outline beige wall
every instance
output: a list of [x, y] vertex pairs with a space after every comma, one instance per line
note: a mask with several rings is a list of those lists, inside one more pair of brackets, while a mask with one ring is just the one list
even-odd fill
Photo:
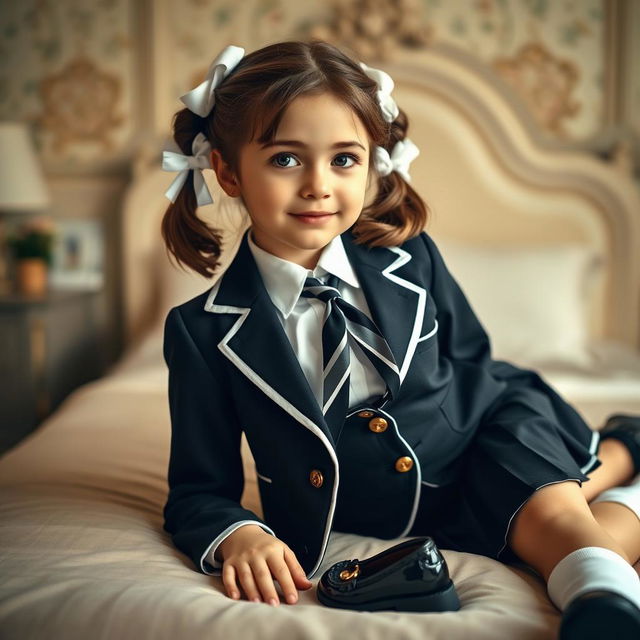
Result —
[[241, 45], [249, 51], [274, 41], [315, 36], [329, 39], [368, 63], [392, 58], [397, 47], [426, 48], [433, 42], [446, 43], [476, 60], [483, 73], [494, 75], [511, 88], [514, 106], [531, 125], [532, 134], [544, 145], [587, 149], [605, 158], [617, 153], [618, 161], [640, 176], [640, 3], [630, 0], [502, 0], [343, 0], [331, 3], [321, 0], [84, 0], [26, 0], [0, 3], [0, 119], [30, 122], [53, 193], [53, 217], [100, 217], [107, 230], [107, 286], [104, 302], [114, 358], [120, 349], [119, 204], [130, 175], [132, 157], [141, 146], [158, 155], [169, 132], [171, 116], [181, 105], [176, 98], [199, 82], [214, 56], [227, 44]]

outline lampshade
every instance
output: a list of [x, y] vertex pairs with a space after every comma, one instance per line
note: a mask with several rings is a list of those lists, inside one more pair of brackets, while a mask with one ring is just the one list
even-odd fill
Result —
[[25, 212], [35, 212], [45, 209], [50, 203], [49, 193], [35, 148], [26, 125], [18, 122], [0, 122], [0, 213]]

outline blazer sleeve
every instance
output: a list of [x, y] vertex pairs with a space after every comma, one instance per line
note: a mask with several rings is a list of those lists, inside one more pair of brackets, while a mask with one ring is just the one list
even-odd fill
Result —
[[230, 401], [231, 395], [222, 370], [212, 370], [203, 357], [189, 332], [179, 308], [171, 309], [165, 321], [163, 351], [169, 374], [168, 393], [171, 424], [171, 442], [168, 475], [169, 492], [164, 509], [164, 528], [171, 536], [176, 547], [190, 557], [199, 570], [210, 575], [220, 575], [221, 563], [210, 564], [216, 548], [225, 537], [244, 524], [257, 524], [271, 534], [276, 535], [255, 513], [242, 507], [239, 502], [245, 485], [240, 448], [241, 428]]
[[441, 254], [434, 241], [425, 231], [421, 236], [428, 252], [431, 265], [431, 278], [430, 291], [436, 305], [439, 322], [439, 346], [443, 355], [453, 361], [464, 361], [465, 365], [478, 367], [478, 375], [488, 373], [502, 384], [503, 390], [484, 410], [482, 420], [500, 421], [506, 425], [518, 425], [525, 432], [536, 433], [535, 422], [542, 418], [556, 424], [560, 423], [577, 429], [579, 433], [590, 428], [579, 414], [534, 370], [516, 366], [509, 362], [492, 358], [490, 338], [476, 315], [457, 281], [449, 271]]

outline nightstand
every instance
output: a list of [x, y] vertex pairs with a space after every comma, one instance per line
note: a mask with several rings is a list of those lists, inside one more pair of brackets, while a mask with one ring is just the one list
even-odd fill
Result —
[[41, 297], [30, 297], [15, 293], [0, 295], [0, 453], [5, 451], [29, 433], [54, 411], [69, 393], [77, 387], [102, 375], [106, 368], [106, 359], [99, 336], [99, 314], [100, 291], [49, 291]]

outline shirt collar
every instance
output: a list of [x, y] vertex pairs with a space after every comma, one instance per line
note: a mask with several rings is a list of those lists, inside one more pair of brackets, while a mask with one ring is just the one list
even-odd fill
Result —
[[310, 270], [295, 263], [278, 257], [257, 246], [253, 241], [251, 230], [248, 235], [248, 245], [253, 255], [268, 293], [274, 305], [278, 308], [285, 318], [289, 316], [300, 297], [305, 281], [308, 276], [324, 278], [329, 272], [353, 287], [359, 287], [359, 282], [349, 261], [340, 235], [336, 236], [322, 251], [315, 269]]

